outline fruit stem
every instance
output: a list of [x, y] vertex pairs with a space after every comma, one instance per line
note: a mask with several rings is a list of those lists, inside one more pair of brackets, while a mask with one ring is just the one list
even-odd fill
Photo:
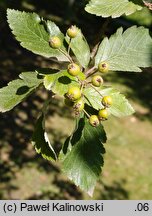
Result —
[[89, 74], [86, 78], [88, 78], [97, 72], [97, 70], [95, 70], [95, 71]]
[[70, 40], [68, 47], [68, 55], [69, 55], [71, 47], [71, 37]]
[[91, 84], [89, 84], [101, 97], [103, 97], [103, 95]]
[[81, 93], [83, 90], [84, 87], [85, 89], [86, 82], [84, 81], [80, 81], [81, 83]]
[[89, 69], [89, 70], [85, 72], [86, 76], [86, 78], [87, 78], [96, 72], [97, 70], [95, 66], [93, 66], [93, 67]]
[[82, 87], [82, 81], [78, 78], [80, 77], [76, 76], [77, 80]]
[[91, 58], [92, 60], [95, 56], [97, 52], [98, 48], [100, 44], [100, 42], [97, 44], [96, 44], [91, 53]]
[[83, 111], [86, 115], [89, 119], [90, 117], [90, 116], [86, 110], [84, 108]]
[[60, 48], [58, 50], [64, 54], [69, 60], [72, 64], [73, 62], [73, 60], [70, 56], [70, 55]]

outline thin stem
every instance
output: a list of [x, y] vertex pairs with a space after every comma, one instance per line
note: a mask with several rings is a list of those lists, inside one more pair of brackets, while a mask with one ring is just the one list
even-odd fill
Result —
[[69, 60], [72, 64], [73, 62], [73, 61], [69, 54], [65, 52], [65, 51], [60, 48], [59, 47], [59, 51], [63, 53]]
[[89, 70], [85, 72], [87, 79], [91, 74], [92, 76], [92, 72], [93, 74], [95, 69], [96, 71], [96, 67], [94, 65], [93, 67], [89, 69]]
[[97, 93], [98, 91], [98, 94], [102, 97], [104, 96], [91, 84], [89, 84]]
[[100, 44], [100, 42], [97, 44], [96, 44], [91, 53], [91, 58], [92, 60], [95, 56], [97, 51]]
[[82, 91], [84, 86], [85, 85], [81, 83], [81, 87], [80, 90], [82, 94]]
[[90, 117], [90, 116], [87, 112], [87, 111], [83, 109], [83, 111], [86, 115], [89, 119]]
[[95, 70], [95, 71], [89, 74], [86, 78], [88, 78], [97, 72], [97, 70]]
[[82, 85], [82, 81], [80, 80], [78, 76], [76, 76], [77, 80], [78, 81], [80, 85]]
[[71, 47], [71, 37], [70, 40], [68, 47], [68, 55], [69, 55]]

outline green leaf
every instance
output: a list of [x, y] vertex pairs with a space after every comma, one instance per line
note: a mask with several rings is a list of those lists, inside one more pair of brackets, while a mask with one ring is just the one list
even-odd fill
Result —
[[133, 1], [125, 0], [105, 0], [91, 0], [86, 6], [85, 10], [89, 13], [94, 14], [98, 16], [106, 17], [110, 17], [111, 16], [113, 18], [119, 17], [124, 14], [127, 15], [129, 15], [133, 13], [137, 10], [141, 10], [143, 8], [140, 5], [136, 4], [133, 3]]
[[58, 94], [62, 96], [66, 93], [67, 93], [68, 89], [70, 85], [74, 85], [76, 86], [78, 85], [78, 81], [77, 83], [76, 78], [70, 75], [69, 74], [67, 71], [61, 71], [53, 74], [47, 75], [46, 75], [44, 79], [44, 85], [47, 90], [51, 90], [56, 94]]
[[100, 93], [100, 94], [92, 88], [90, 87], [91, 88], [86, 88], [84, 92], [86, 99], [86, 103], [91, 106], [95, 109], [98, 110], [104, 108], [101, 102], [102, 98], [101, 95], [106, 96], [108, 95], [112, 97], [113, 104], [112, 104], [110, 108], [108, 108], [109, 112], [110, 113], [115, 116], [118, 117], [122, 117], [130, 115], [134, 113], [134, 109], [125, 97], [125, 96], [116, 90], [112, 88], [105, 88], [107, 89], [97, 88], [97, 89]]
[[138, 11], [135, 13], [127, 17], [127, 19], [132, 21], [138, 24], [139, 25], [144, 25], [148, 27], [150, 27], [151, 24], [152, 26], [152, 18], [151, 13], [149, 9], [145, 7], [142, 11]]
[[82, 65], [85, 69], [88, 65], [90, 60], [90, 49], [88, 44], [80, 29], [77, 31], [79, 31], [77, 36], [71, 40], [71, 44], [70, 41], [70, 39], [68, 35], [67, 35], [65, 39], [69, 45], [70, 42], [71, 51], [72, 50], [78, 61], [80, 65]]
[[90, 195], [92, 195], [96, 182], [98, 179], [101, 173], [101, 166], [102, 168], [104, 162], [103, 159], [103, 155], [105, 152], [105, 150], [102, 143], [106, 142], [106, 135], [102, 125], [96, 128], [92, 127], [89, 123], [88, 120], [81, 118], [79, 121], [78, 127], [77, 129], [69, 140], [71, 146], [72, 146], [71, 150], [67, 153], [66, 157], [63, 162], [63, 170], [74, 183], [89, 194]]
[[57, 158], [56, 154], [54, 150], [51, 145], [46, 132], [45, 131], [44, 120], [45, 122], [45, 116], [43, 112], [38, 119], [36, 123], [35, 129], [32, 137], [32, 143], [34, 146], [37, 153], [42, 155], [42, 157], [48, 160], [56, 160]]
[[0, 89], [0, 112], [5, 112], [10, 110], [25, 99], [29, 94], [43, 82], [43, 79], [35, 72], [25, 72], [19, 75], [20, 79], [15, 80], [8, 83], [8, 86], [4, 87]]
[[97, 54], [95, 58], [95, 65], [97, 66], [100, 62], [105, 61], [109, 64], [110, 68], [110, 70], [119, 71], [126, 71], [141, 72], [140, 66], [141, 67], [150, 67], [152, 64], [151, 58], [152, 54], [152, 38], [150, 37], [148, 29], [147, 29], [143, 27], [139, 27], [133, 26], [125, 31], [123, 34], [123, 28], [119, 28], [115, 34], [109, 38], [105, 38], [101, 43], [98, 50]]
[[66, 140], [64, 144], [63, 143], [62, 151], [60, 151], [60, 159], [63, 160], [66, 158], [67, 152], [70, 152], [72, 148], [72, 147], [74, 144], [75, 143], [79, 140], [80, 140], [81, 136], [81, 133], [84, 127], [84, 122], [85, 121], [81, 120], [82, 124], [80, 126], [80, 119], [83, 119], [84, 117], [84, 113], [80, 113], [79, 117], [75, 118], [75, 127], [72, 133]]
[[[16, 10], [8, 9], [7, 12], [7, 16], [9, 25], [12, 30], [14, 35], [15, 35], [17, 40], [20, 42], [23, 47], [33, 52], [33, 53], [41, 55], [45, 57], [55, 57], [60, 61], [69, 61], [61, 52], [56, 49], [52, 49], [49, 45], [49, 38], [55, 35], [58, 36], [63, 42], [64, 36], [59, 29], [53, 22], [49, 21], [46, 22], [42, 21], [38, 15], [34, 13], [30, 13], [22, 12]], [[48, 30], [46, 32], [45, 26]], [[43, 25], [44, 22], [46, 26]], [[61, 48], [65, 49], [64, 47]]]

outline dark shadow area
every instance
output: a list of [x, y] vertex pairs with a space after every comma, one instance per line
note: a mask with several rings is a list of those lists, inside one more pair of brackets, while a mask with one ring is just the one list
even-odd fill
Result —
[[66, 76], [63, 76], [59, 78], [58, 81], [58, 82], [66, 85], [71, 83], [71, 79]]
[[144, 6], [144, 4], [142, 0], [133, 0], [131, 1], [135, 3], [133, 4], [137, 4], [143, 6]]
[[129, 195], [127, 191], [126, 190], [125, 188], [124, 190], [125, 180], [120, 180], [122, 181], [116, 181], [114, 182], [110, 185], [103, 183], [101, 183], [103, 189], [102, 190], [101, 194], [98, 198], [98, 199], [105, 200], [125, 200], [129, 199]]
[[[66, 180], [61, 179], [58, 175], [55, 175], [54, 181], [53, 184], [55, 188], [57, 186], [59, 190], [59, 193], [57, 193], [47, 190], [49, 191], [44, 191], [43, 193], [39, 194], [35, 194], [30, 197], [28, 197], [29, 200], [48, 199], [56, 200], [54, 199], [64, 200], [62, 199], [69, 200], [74, 199], [79, 200], [83, 199], [83, 195], [76, 186], [72, 183]], [[125, 181], [126, 180], [120, 180], [122, 181], [113, 182], [111, 185], [105, 184], [102, 182], [100, 182], [100, 188], [98, 188], [98, 193], [97, 200], [128, 200], [129, 198], [129, 194], [124, 187]], [[101, 191], [100, 189], [101, 187]]]
[[19, 188], [15, 186], [11, 183], [11, 179], [16, 177], [15, 176], [14, 165], [13, 166], [10, 162], [6, 162], [0, 161], [0, 199], [8, 199], [9, 196], [10, 199], [14, 199], [13, 198], [11, 195], [11, 191], [13, 191]]
[[54, 183], [58, 188], [60, 188], [61, 195], [62, 194], [67, 194], [67, 199], [71, 199], [73, 196], [73, 198], [78, 200], [82, 199], [82, 194], [79, 190], [74, 184], [69, 182], [69, 181], [64, 180], [60, 179], [56, 174], [55, 178]]
[[126, 85], [128, 88], [127, 97], [132, 99], [133, 101], [138, 103], [142, 105], [144, 107], [148, 109], [148, 112], [145, 114], [135, 113], [135, 114], [139, 119], [143, 120], [148, 119], [148, 120], [152, 120], [152, 98], [151, 94], [152, 90], [152, 69], [148, 68], [150, 69], [146, 69], [141, 73], [137, 73], [129, 72], [131, 73], [123, 72], [115, 73], [108, 76], [108, 80], [111, 82], [115, 82]]
[[0, 182], [9, 182], [12, 176], [14, 176], [14, 174], [13, 170], [12, 170], [10, 165], [6, 162], [0, 162]]
[[30, 197], [27, 198], [30, 200], [36, 200], [41, 199], [46, 200], [44, 199], [57, 200], [55, 199], [62, 200], [72, 200], [74, 199], [79, 200], [83, 199], [83, 195], [76, 186], [72, 183], [66, 180], [58, 179], [60, 178], [56, 175], [53, 183], [51, 184], [58, 188], [59, 192], [57, 193], [53, 192], [48, 190], [49, 191], [44, 191], [43, 193], [39, 194], [35, 194]]
[[47, 75], [54, 74], [60, 71], [56, 69], [43, 68], [42, 70], [42, 68], [38, 68], [38, 69], [35, 70], [39, 73], [39, 76], [43, 75]]
[[22, 95], [27, 93], [30, 89], [28, 86], [23, 86], [19, 88], [18, 88], [16, 92], [17, 95]]

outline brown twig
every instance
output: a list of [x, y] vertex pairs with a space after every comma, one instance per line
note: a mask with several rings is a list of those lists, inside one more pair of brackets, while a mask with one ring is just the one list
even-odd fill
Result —
[[96, 67], [94, 66], [85, 72], [86, 76], [87, 79], [91, 74], [92, 76], [92, 73], [94, 73], [96, 69]]

